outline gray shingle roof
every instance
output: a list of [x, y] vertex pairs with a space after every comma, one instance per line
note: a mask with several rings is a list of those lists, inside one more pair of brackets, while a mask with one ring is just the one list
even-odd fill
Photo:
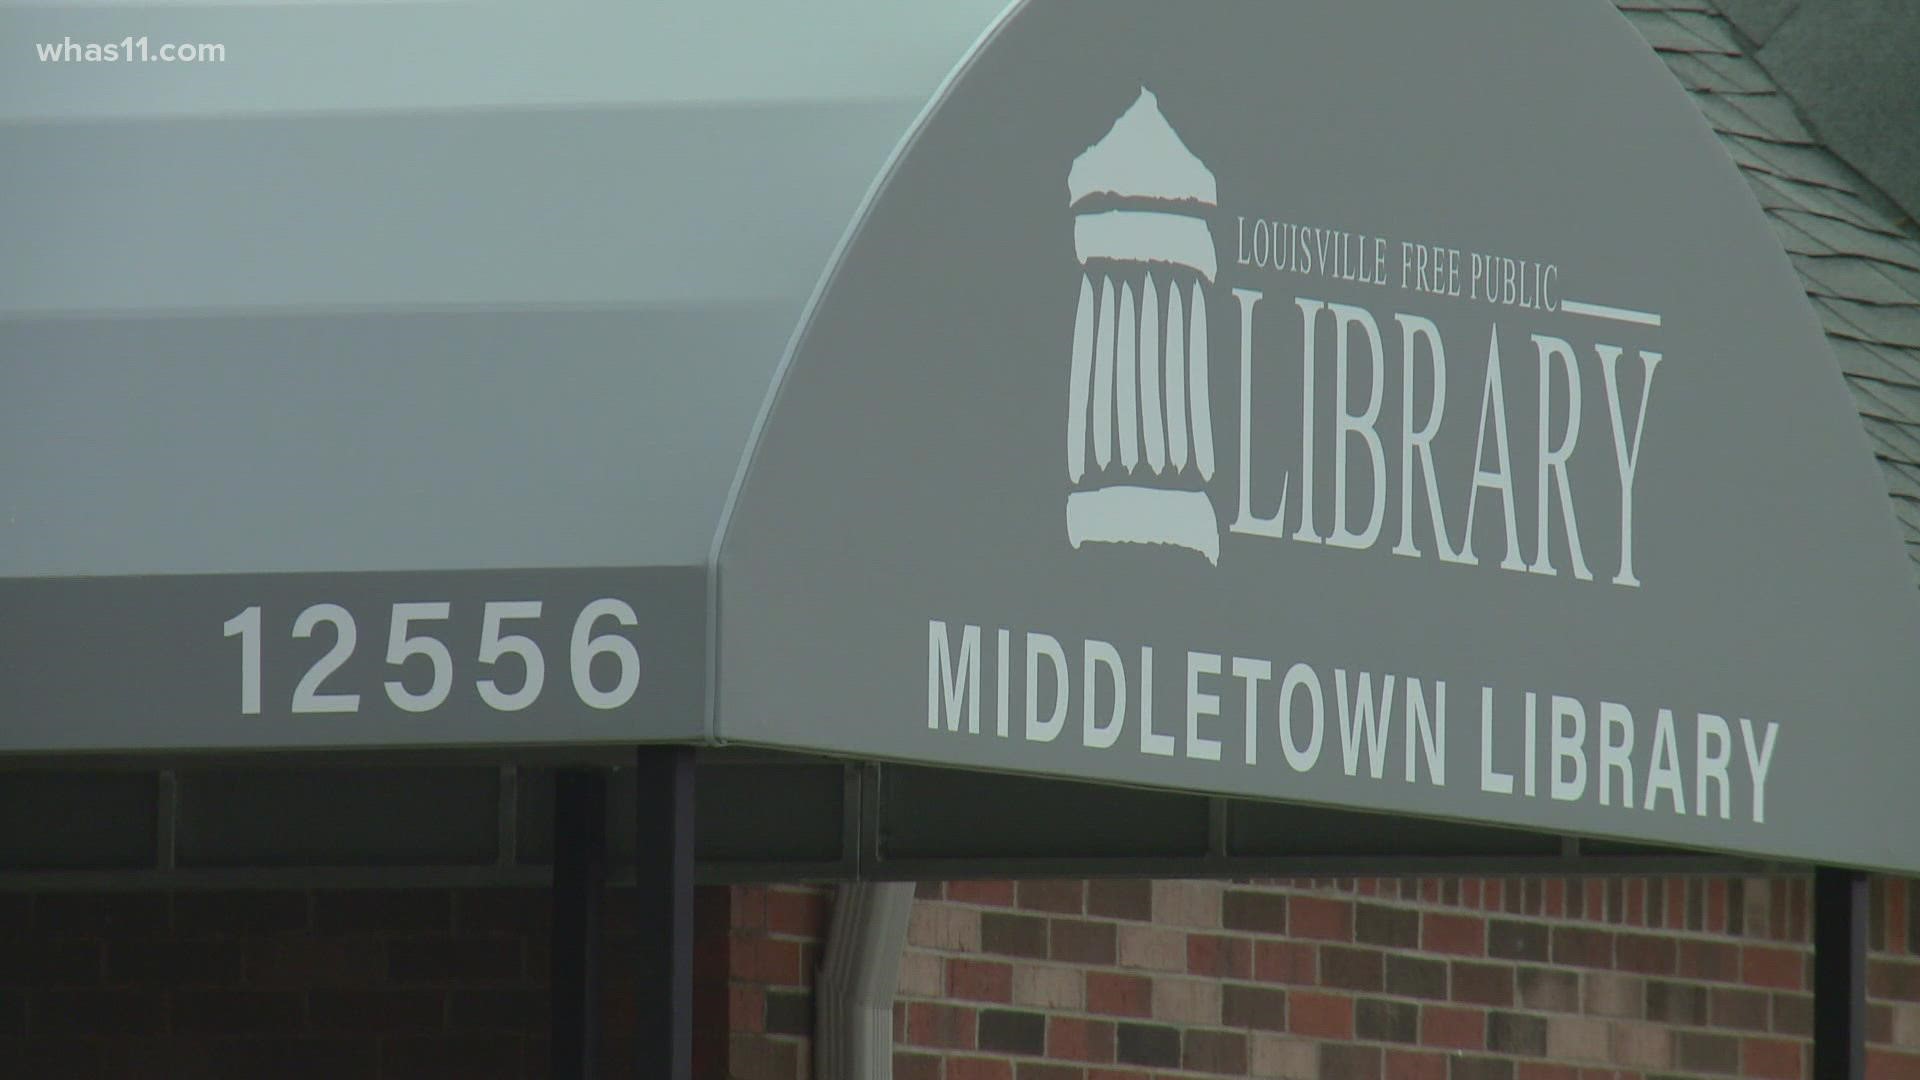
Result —
[[1615, 0], [1615, 4], [1662, 58], [1720, 136], [1800, 274], [1826, 333], [1832, 356], [1850, 387], [1905, 539], [1916, 582], [1920, 584], [1920, 237], [1871, 185], [1820, 143], [1802, 120], [1791, 99], [1746, 53], [1733, 26], [1705, 0]]

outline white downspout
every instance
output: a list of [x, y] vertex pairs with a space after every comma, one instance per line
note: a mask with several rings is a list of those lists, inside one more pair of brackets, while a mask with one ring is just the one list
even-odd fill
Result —
[[915, 891], [913, 883], [859, 882], [839, 887], [816, 989], [815, 1076], [820, 1080], [892, 1080], [893, 1004]]

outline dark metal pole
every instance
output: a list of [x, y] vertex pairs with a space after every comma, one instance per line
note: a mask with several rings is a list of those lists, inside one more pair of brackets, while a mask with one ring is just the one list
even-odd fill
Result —
[[598, 957], [601, 949], [601, 904], [606, 872], [606, 776], [598, 770], [561, 770], [555, 779], [551, 957], [550, 978], [552, 1076], [557, 1080], [592, 1080], [597, 1076], [600, 1035], [600, 986]]
[[684, 747], [642, 747], [637, 754], [637, 799], [636, 888], [639, 978], [637, 1043], [640, 1075], [648, 1080], [692, 1080], [694, 896], [694, 750]]
[[1815, 873], [1814, 902], [1813, 1075], [1816, 1080], [1864, 1080], [1866, 1073], [1866, 984], [1868, 905], [1869, 890], [1865, 873], [1820, 867]]

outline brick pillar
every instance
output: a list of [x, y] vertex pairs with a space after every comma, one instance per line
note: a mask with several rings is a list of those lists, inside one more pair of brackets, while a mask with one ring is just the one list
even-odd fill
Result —
[[826, 887], [783, 885], [734, 887], [731, 898], [731, 938], [729, 960], [729, 1078], [744, 1080], [805, 1080], [812, 1075], [813, 988], [830, 914], [831, 892]]

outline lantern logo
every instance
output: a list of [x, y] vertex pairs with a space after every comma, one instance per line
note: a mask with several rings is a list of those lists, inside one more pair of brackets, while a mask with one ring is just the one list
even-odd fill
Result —
[[1188, 548], [1218, 563], [1219, 518], [1206, 488], [1215, 471], [1205, 290], [1217, 274], [1214, 242], [1203, 215], [1218, 204], [1215, 178], [1166, 122], [1152, 93], [1144, 89], [1108, 133], [1076, 158], [1067, 176], [1076, 252], [1082, 271], [1072, 345], [1067, 426], [1067, 532], [1074, 549], [1086, 543], [1164, 544]]

